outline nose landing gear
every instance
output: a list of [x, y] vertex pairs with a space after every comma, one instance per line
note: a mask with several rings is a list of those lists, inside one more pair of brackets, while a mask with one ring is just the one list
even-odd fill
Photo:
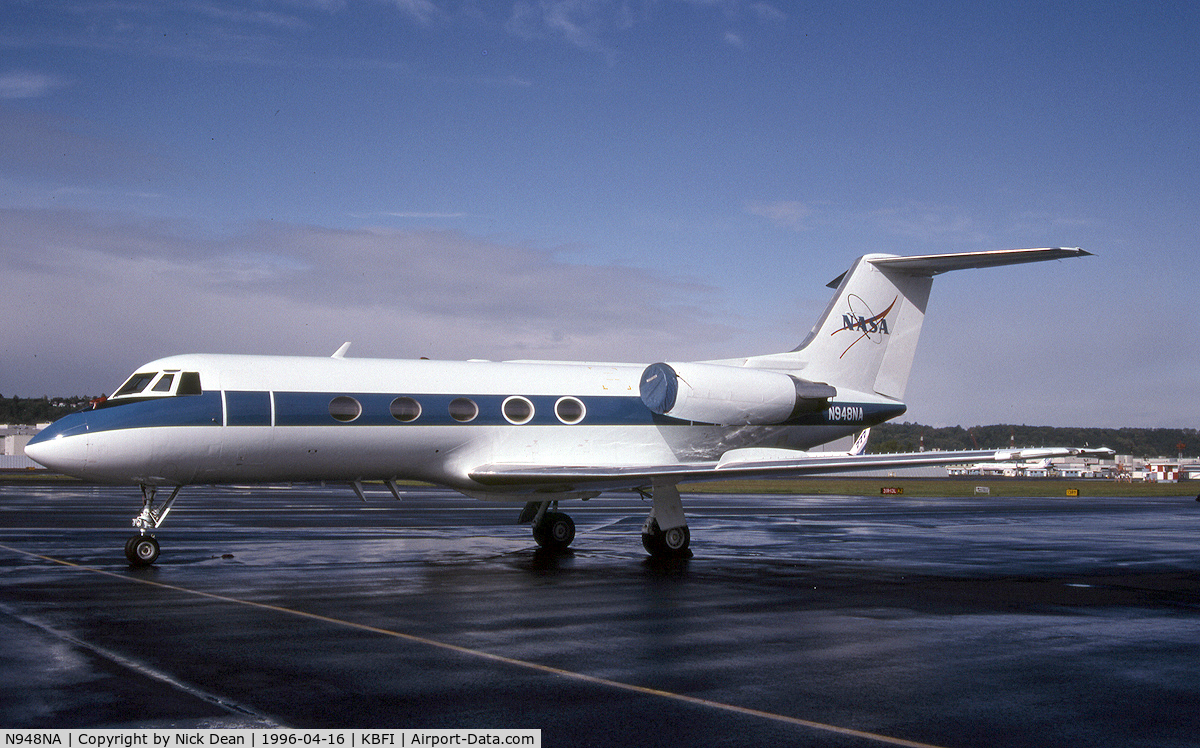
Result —
[[139, 567], [153, 565], [160, 555], [160, 545], [150, 531], [159, 528], [172, 508], [181, 486], [175, 486], [167, 500], [155, 507], [156, 486], [142, 484], [141, 488], [143, 496], [143, 509], [131, 523], [140, 532], [125, 543], [125, 555], [131, 565]]

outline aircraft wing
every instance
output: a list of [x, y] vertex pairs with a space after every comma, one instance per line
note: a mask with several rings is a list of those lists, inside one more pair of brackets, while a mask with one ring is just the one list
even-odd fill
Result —
[[748, 478], [783, 478], [853, 471], [992, 462], [1008, 462], [1087, 454], [1111, 454], [1111, 449], [1037, 448], [1032, 449], [979, 450], [880, 454], [824, 453], [798, 453], [785, 450], [734, 450], [715, 461], [680, 463], [657, 465], [559, 466], [501, 463], [483, 465], [470, 472], [470, 477], [481, 484], [498, 487], [609, 487], [646, 485], [658, 478], [676, 483]]

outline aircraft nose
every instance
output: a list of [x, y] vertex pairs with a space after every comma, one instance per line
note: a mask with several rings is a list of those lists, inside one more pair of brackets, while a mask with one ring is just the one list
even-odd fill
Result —
[[77, 475], [86, 462], [86, 447], [87, 421], [83, 414], [76, 413], [59, 420], [37, 434], [25, 447], [25, 454], [35, 461], [51, 470], [71, 475]]

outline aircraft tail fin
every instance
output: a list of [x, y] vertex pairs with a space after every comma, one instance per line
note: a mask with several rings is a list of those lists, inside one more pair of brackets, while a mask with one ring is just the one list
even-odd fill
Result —
[[751, 358], [745, 362], [750, 367], [788, 369], [807, 380], [866, 393], [875, 393], [898, 400], [903, 398], [926, 309], [933, 276], [953, 270], [992, 267], [1091, 255], [1080, 248], [1038, 248], [914, 256], [871, 254], [859, 258], [851, 269], [828, 285], [837, 289], [835, 296], [804, 342], [792, 352]]
[[870, 427], [861, 431], [857, 436], [854, 443], [849, 451], [849, 455], [860, 455], [865, 453], [870, 434]]

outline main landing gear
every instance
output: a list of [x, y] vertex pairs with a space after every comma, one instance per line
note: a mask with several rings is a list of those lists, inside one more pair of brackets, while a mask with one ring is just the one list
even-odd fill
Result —
[[125, 543], [125, 554], [131, 565], [140, 567], [152, 565], [158, 559], [160, 552], [159, 543], [150, 531], [161, 526], [173, 505], [181, 487], [175, 486], [166, 501], [156, 506], [155, 501], [157, 486], [142, 485], [143, 503], [142, 511], [132, 522], [133, 526], [138, 529], [139, 534], [132, 537]]
[[689, 558], [693, 555], [689, 548], [690, 542], [690, 531], [686, 525], [663, 531], [653, 518], [648, 518], [642, 533], [642, 545], [650, 555], [659, 558]]
[[677, 486], [673, 484], [655, 482], [652, 492], [653, 506], [642, 528], [642, 543], [647, 552], [654, 558], [691, 558], [693, 554], [690, 549], [690, 532], [687, 526]]
[[562, 551], [569, 547], [575, 536], [575, 525], [570, 516], [557, 510], [557, 502], [545, 501], [541, 502], [528, 502], [518, 521], [519, 524], [532, 523], [533, 536], [539, 547], [552, 551]]
[[[642, 528], [642, 543], [647, 552], [655, 558], [691, 558], [690, 537], [677, 487], [673, 484], [655, 483], [651, 494], [642, 491], [642, 496], [653, 499], [653, 507]], [[519, 524], [531, 523], [534, 540], [540, 547], [549, 551], [562, 551], [569, 547], [575, 536], [575, 524], [568, 515], [557, 510], [557, 501], [528, 502], [518, 520]]]

